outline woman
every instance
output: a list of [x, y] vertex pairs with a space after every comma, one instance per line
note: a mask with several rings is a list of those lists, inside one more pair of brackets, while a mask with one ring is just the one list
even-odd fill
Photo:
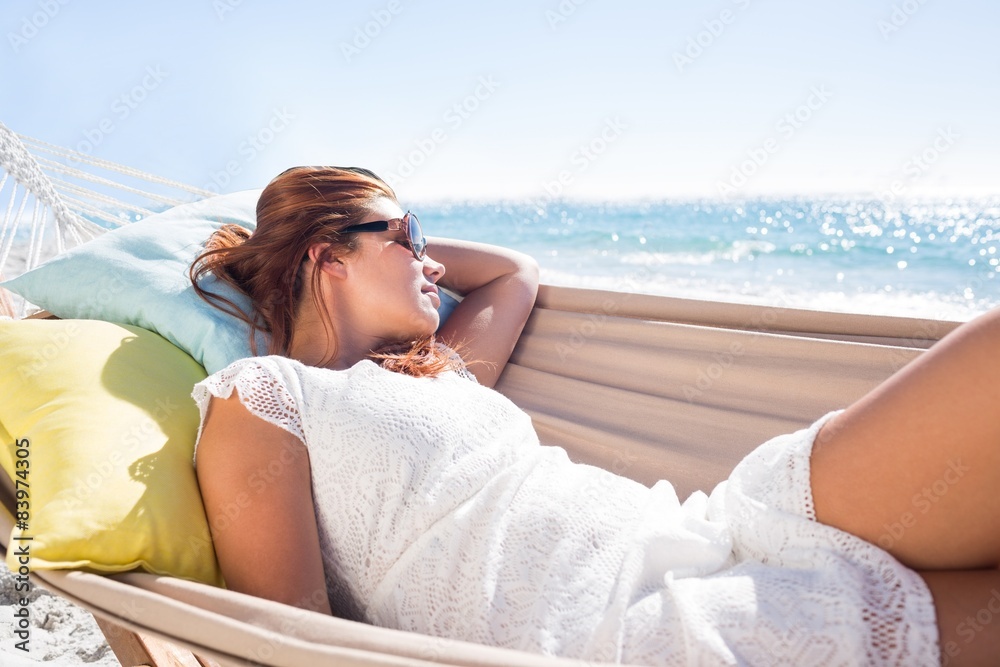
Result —
[[[270, 335], [269, 357], [241, 360], [195, 387], [203, 421], [196, 456], [198, 476], [221, 567], [229, 588], [310, 609], [396, 628], [559, 655], [652, 664], [937, 664], [984, 664], [1000, 652], [1000, 622], [973, 632], [967, 624], [1000, 588], [1000, 391], [998, 387], [1000, 314], [995, 311], [963, 327], [856, 404], [758, 448], [709, 497], [697, 492], [681, 506], [668, 482], [649, 488], [607, 472], [570, 463], [561, 449], [539, 446], [528, 417], [491, 388], [501, 373], [536, 297], [537, 265], [525, 255], [482, 244], [424, 238], [414, 215], [400, 208], [391, 189], [366, 169], [300, 167], [288, 170], [269, 184], [259, 200], [255, 233], [224, 227], [192, 268], [193, 282], [209, 270], [249, 295], [255, 310], [246, 320]], [[953, 485], [885, 551], [876, 546], [887, 526], [911, 514], [921, 491], [943, 476]], [[438, 284], [466, 295], [438, 334]], [[203, 292], [209, 302], [232, 311], [233, 305]]]

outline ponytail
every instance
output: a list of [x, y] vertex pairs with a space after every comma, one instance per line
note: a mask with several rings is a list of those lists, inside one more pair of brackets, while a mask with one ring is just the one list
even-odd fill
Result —
[[[245, 244], [251, 236], [251, 232], [242, 226], [234, 224], [225, 224], [210, 237], [205, 245], [205, 251], [196, 258], [189, 271], [189, 277], [196, 293], [209, 304], [247, 324], [250, 329], [250, 347], [253, 355], [261, 354], [257, 347], [257, 334], [261, 332], [271, 335], [272, 330], [253, 296], [252, 285], [247, 284], [249, 269], [247, 259], [253, 253], [247, 251]], [[231, 300], [217, 293], [204, 289], [199, 282], [208, 274], [213, 274], [216, 279], [248, 297], [252, 305], [250, 314]], [[273, 347], [273, 335], [267, 353], [273, 354], [277, 352]]]

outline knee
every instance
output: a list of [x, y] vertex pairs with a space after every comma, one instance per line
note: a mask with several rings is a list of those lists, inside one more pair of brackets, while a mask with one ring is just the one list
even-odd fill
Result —
[[1000, 307], [996, 307], [964, 323], [948, 334], [945, 338], [958, 337], [969, 339], [969, 345], [983, 346], [995, 352], [1000, 351]]
[[988, 311], [983, 315], [981, 317], [995, 325], [1000, 322], [1000, 306], [996, 306]]
[[991, 337], [994, 345], [1000, 345], [1000, 307], [996, 307], [975, 318], [968, 323], [970, 327], [987, 336]]

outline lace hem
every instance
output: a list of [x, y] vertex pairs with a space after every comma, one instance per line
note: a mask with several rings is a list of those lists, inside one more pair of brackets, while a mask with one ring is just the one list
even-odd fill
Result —
[[827, 572], [841, 571], [845, 587], [837, 596], [845, 600], [853, 596], [862, 620], [852, 633], [862, 638], [865, 664], [880, 665], [911, 664], [938, 664], [940, 649], [933, 599], [922, 578], [879, 547], [834, 527], [817, 522], [810, 480], [811, 453], [816, 436], [823, 425], [842, 411], [833, 411], [805, 429], [774, 438], [760, 446], [738, 465], [727, 482], [726, 512], [741, 558], [793, 570], [814, 568]]

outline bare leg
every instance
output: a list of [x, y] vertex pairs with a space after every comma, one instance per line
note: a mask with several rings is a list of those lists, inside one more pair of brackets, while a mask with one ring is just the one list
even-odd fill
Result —
[[939, 630], [942, 663], [951, 667], [989, 665], [996, 665], [1000, 651], [1000, 569], [967, 571], [934, 571], [921, 573], [934, 599]]
[[957, 329], [916, 360], [824, 426], [814, 445], [811, 463], [811, 480], [817, 519], [883, 547], [910, 568], [921, 570], [996, 568], [1000, 560], [1000, 310], [993, 311]]

